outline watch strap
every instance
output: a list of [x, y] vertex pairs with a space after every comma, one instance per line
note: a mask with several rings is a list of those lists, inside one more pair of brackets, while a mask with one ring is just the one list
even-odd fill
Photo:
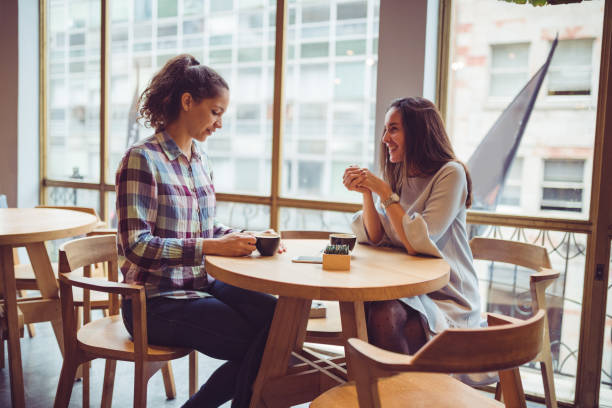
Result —
[[400, 197], [394, 192], [392, 192], [387, 199], [385, 199], [382, 203], [383, 208], [386, 209], [392, 204], [394, 203], [398, 203], [400, 201]]

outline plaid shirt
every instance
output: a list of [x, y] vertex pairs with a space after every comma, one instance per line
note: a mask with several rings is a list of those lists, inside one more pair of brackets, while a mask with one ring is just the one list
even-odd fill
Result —
[[117, 240], [119, 265], [124, 277], [124, 282], [145, 285], [147, 297], [162, 296], [176, 298], [195, 298], [208, 296], [205, 292], [208, 282], [203, 263], [203, 238], [217, 237], [236, 231], [215, 222], [215, 195], [210, 168], [207, 157], [199, 152], [196, 144], [192, 143], [192, 155], [190, 163], [168, 133], [161, 132], [135, 144], [125, 154], [116, 173], [116, 202], [118, 218], [118, 231]]

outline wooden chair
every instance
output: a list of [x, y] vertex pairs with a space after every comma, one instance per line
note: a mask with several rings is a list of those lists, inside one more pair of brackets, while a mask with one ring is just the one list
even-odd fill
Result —
[[506, 407], [526, 407], [518, 366], [533, 359], [541, 350], [545, 321], [545, 311], [539, 310], [535, 316], [525, 321], [492, 314], [488, 316], [489, 327], [480, 329], [448, 329], [436, 336], [413, 356], [389, 352], [355, 338], [348, 341], [348, 356], [351, 372], [355, 380], [329, 390], [314, 400], [310, 406], [314, 408], [329, 407], [391, 408], [416, 406], [421, 407], [499, 407], [505, 405], [447, 375], [438, 373], [462, 373], [485, 372], [498, 370]]
[[[312, 318], [308, 320], [307, 331], [305, 341], [312, 343], [325, 344], [343, 346], [344, 342], [342, 335], [342, 329], [340, 315], [339, 303], [335, 301], [316, 301], [323, 303], [326, 309], [326, 318]], [[321, 231], [306, 231], [291, 230], [287, 231], [281, 231], [281, 239], [328, 239], [333, 232]]]
[[[153, 346], [148, 345], [147, 335], [145, 290], [143, 286], [117, 283], [118, 268], [115, 235], [103, 235], [77, 239], [63, 244], [59, 249], [60, 293], [64, 335], [65, 355], [54, 405], [56, 408], [68, 406], [77, 369], [82, 364], [84, 365], [83, 382], [83, 390], [84, 406], [88, 406], [89, 384], [89, 361], [98, 358], [107, 359], [104, 380], [101, 407], [109, 407], [112, 400], [116, 360], [135, 362], [134, 407], [145, 407], [147, 398], [147, 384], [150, 377], [161, 368], [168, 398], [174, 398], [176, 394], [169, 361], [189, 354], [189, 391], [191, 396], [197, 389], [197, 353], [188, 349]], [[109, 316], [87, 323], [77, 331], [72, 286], [82, 288], [86, 294], [84, 307], [86, 315], [90, 306], [87, 297], [87, 290], [104, 292], [110, 295]], [[119, 312], [118, 294], [130, 298], [133, 306], [134, 335], [133, 340], [125, 328]], [[90, 278], [74, 271], [82, 267], [85, 272], [94, 264], [105, 263], [108, 269], [108, 280]]]
[[[530, 277], [530, 288], [532, 304], [532, 310], [547, 310], [545, 294], [546, 289], [558, 278], [559, 273], [551, 269], [551, 264], [546, 249], [541, 246], [525, 243], [498, 239], [475, 237], [470, 241], [470, 245], [474, 259], [513, 264], [536, 271]], [[543, 379], [546, 404], [547, 408], [553, 408], [557, 407], [551, 351], [549, 327], [547, 317], [545, 317], [542, 350], [533, 360], [539, 362]], [[499, 385], [497, 394], [499, 397]]]

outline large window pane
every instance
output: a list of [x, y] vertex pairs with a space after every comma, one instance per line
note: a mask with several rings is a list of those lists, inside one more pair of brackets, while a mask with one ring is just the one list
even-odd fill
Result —
[[350, 232], [350, 224], [352, 217], [352, 213], [304, 209], [285, 207], [281, 207], [279, 218], [279, 230], [314, 230], [340, 232]]
[[[135, 5], [128, 7], [126, 19], [111, 22], [111, 92], [110, 96], [111, 120], [109, 140], [109, 164], [107, 182], [112, 183], [118, 163], [128, 146], [140, 139], [150, 136], [154, 131], [135, 123], [135, 101], [152, 77], [171, 57], [184, 52], [194, 55], [201, 63], [211, 66], [223, 76], [230, 86], [230, 105], [223, 119], [223, 128], [214, 133], [202, 147], [212, 161], [216, 189], [220, 192], [259, 194], [270, 194], [271, 122], [275, 35], [274, 17], [276, 12], [274, 3], [259, 1], [214, 1], [208, 2], [186, 1], [182, 3], [171, 1], [138, 0], [142, 9], [149, 10], [156, 7], [157, 13], [145, 23], [140, 22]], [[112, 0], [112, 4], [124, 2], [120, 0]], [[134, 33], [125, 35], [119, 33]]]
[[285, 85], [286, 104], [284, 108], [286, 113], [283, 146], [282, 195], [291, 197], [356, 202], [361, 199], [359, 194], [347, 192], [342, 183], [342, 173], [347, 166], [354, 164], [371, 167], [373, 162], [375, 86], [377, 51], [377, 30], [346, 30], [350, 24], [361, 24], [365, 27], [378, 25], [379, 0], [344, 2], [339, 4], [324, 1], [298, 0], [289, 4], [289, 15], [299, 17], [290, 20], [288, 30], [288, 56]]
[[228, 202], [217, 202], [216, 216], [215, 219], [221, 223], [229, 227], [251, 231], [262, 231], [268, 229], [270, 219], [269, 206], [265, 205], [259, 205], [242, 203]]
[[46, 173], [48, 178], [99, 182], [100, 152], [99, 121], [100, 79], [100, 0], [66, 1], [50, 1], [48, 13], [48, 52], [46, 60], [48, 89], [47, 104], [47, 150]]
[[[600, 0], [546, 7], [533, 7], [512, 2], [480, 0], [457, 0], [453, 3], [450, 42], [450, 64], [446, 126], [459, 158], [467, 163], [473, 153], [501, 114], [527, 82], [545, 62], [556, 34], [559, 33], [559, 41], [514, 159], [521, 158], [519, 178], [507, 177], [495, 211], [534, 216], [587, 219], [589, 211], [590, 186], [597, 103], [597, 95], [602, 36], [604, 0]], [[550, 179], [564, 174], [568, 176], [562, 179]]]

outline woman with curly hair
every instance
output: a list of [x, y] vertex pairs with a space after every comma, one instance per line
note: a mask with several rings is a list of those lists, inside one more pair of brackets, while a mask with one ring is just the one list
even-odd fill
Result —
[[[124, 155], [116, 174], [116, 200], [118, 219], [118, 233], [117, 242], [120, 267], [126, 283], [144, 285], [147, 298], [147, 323], [148, 339], [151, 344], [192, 348], [214, 358], [226, 360], [184, 407], [216, 407], [233, 398], [232, 407], [248, 406], [252, 384], [257, 372], [275, 307], [275, 297], [238, 288], [208, 277], [203, 263], [205, 255], [242, 256], [250, 254], [256, 247], [254, 235], [220, 225], [215, 219], [215, 193], [209, 160], [193, 141], [203, 142], [222, 126], [222, 117], [229, 105], [229, 87], [223, 78], [209, 67], [202, 65], [192, 56], [184, 54], [170, 59], [153, 78], [139, 99], [140, 113], [146, 124], [155, 129], [154, 135], [131, 146]], [[122, 309], [125, 326], [132, 334], [132, 306], [130, 300], [123, 300]]]

